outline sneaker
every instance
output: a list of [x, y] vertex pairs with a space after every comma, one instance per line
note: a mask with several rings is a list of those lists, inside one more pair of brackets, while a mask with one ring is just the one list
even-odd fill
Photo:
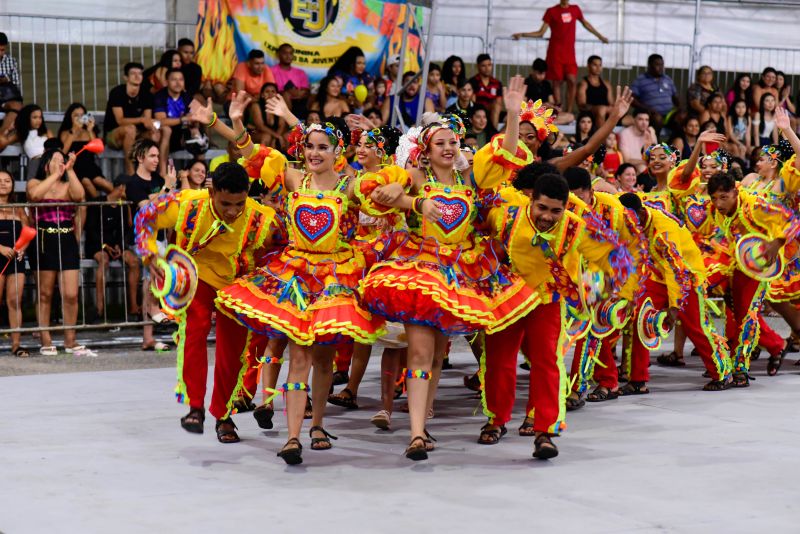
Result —
[[77, 345], [71, 348], [65, 347], [65, 351], [67, 354], [71, 354], [77, 357], [97, 357], [98, 355], [96, 352], [90, 349], [83, 345]]
[[391, 421], [391, 414], [386, 410], [380, 410], [369, 420], [373, 425], [382, 430], [389, 430]]

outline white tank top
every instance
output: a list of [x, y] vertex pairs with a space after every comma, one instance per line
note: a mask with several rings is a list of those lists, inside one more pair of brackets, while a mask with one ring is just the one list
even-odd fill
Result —
[[44, 145], [47, 138], [46, 136], [40, 136], [36, 130], [31, 130], [28, 135], [28, 136], [23, 145], [24, 153], [30, 158], [36, 158], [41, 156], [44, 151]]

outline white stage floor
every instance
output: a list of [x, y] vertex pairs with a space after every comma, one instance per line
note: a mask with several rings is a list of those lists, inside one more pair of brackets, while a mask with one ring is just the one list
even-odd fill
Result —
[[516, 436], [528, 380], [521, 379], [517, 416], [500, 444], [482, 447], [475, 442], [484, 417], [472, 414], [479, 401], [460, 385], [463, 376], [474, 369], [474, 359], [460, 342], [453, 357], [457, 369], [446, 371], [429, 430], [440, 442], [428, 462], [414, 464], [401, 456], [408, 439], [406, 414], [396, 413], [393, 433], [376, 431], [367, 420], [377, 410], [379, 358], [373, 359], [359, 398], [362, 409], [353, 412], [330, 406], [326, 427], [340, 438], [329, 452], [308, 451], [306, 433], [303, 466], [289, 468], [275, 454], [286, 440], [284, 416], [276, 415], [276, 431], [260, 431], [249, 413], [235, 416], [243, 442], [226, 446], [216, 442], [212, 420], [207, 420], [205, 435], [189, 435], [178, 426], [186, 407], [173, 403], [174, 370], [170, 368], [0, 377], [0, 398], [6, 414], [0, 438], [0, 531], [6, 534], [26, 533], [225, 532], [241, 531], [350, 533], [509, 532], [798, 532], [800, 415], [797, 406], [800, 369], [787, 359], [778, 377], [765, 377], [765, 360], [753, 363], [756, 380], [749, 389], [712, 393], [699, 391], [705, 381], [699, 358], [688, 357], [689, 367], [681, 369], [652, 368], [651, 395], [594, 404], [568, 415], [568, 430], [557, 442], [561, 455], [548, 463], [531, 459], [532, 439]]

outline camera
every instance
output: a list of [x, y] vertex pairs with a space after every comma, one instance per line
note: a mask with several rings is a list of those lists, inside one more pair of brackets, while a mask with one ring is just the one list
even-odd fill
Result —
[[80, 117], [79, 122], [84, 126], [89, 124], [89, 123], [93, 118], [93, 117], [90, 113], [86, 113]]

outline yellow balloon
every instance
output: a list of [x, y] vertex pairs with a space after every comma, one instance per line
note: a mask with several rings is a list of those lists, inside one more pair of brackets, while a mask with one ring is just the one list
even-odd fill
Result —
[[368, 91], [365, 85], [362, 84], [355, 87], [354, 91], [354, 95], [357, 101], [363, 103], [366, 99], [368, 95]]

